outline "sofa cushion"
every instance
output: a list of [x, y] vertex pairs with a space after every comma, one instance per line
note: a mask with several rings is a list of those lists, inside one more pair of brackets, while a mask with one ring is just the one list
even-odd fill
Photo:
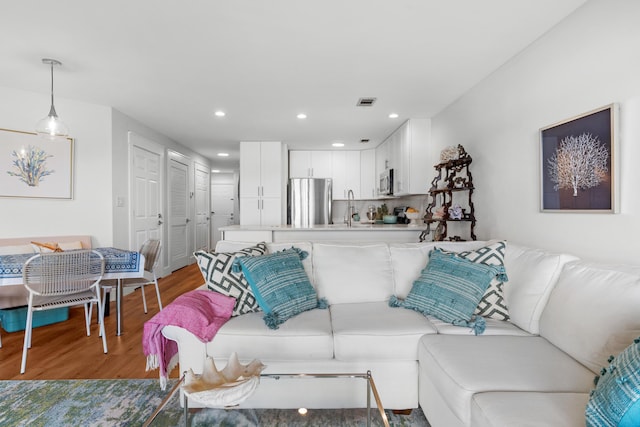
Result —
[[266, 363], [270, 360], [289, 360], [293, 361], [306, 360], [324, 360], [333, 358], [333, 341], [330, 315], [329, 310], [311, 310], [303, 312], [284, 323], [276, 330], [268, 328], [263, 321], [261, 313], [255, 312], [232, 318], [222, 326], [212, 341], [206, 344], [207, 354], [215, 358], [227, 359], [232, 352], [237, 352], [240, 357], [247, 359], [257, 358]]
[[[444, 321], [457, 325], [470, 325], [474, 311], [492, 279], [503, 272], [505, 268], [478, 263], [459, 257], [452, 253], [445, 253], [438, 249], [434, 249], [430, 255], [429, 261], [419, 278], [415, 281], [411, 291], [405, 300], [397, 304], [401, 307], [415, 310], [427, 315], [432, 315]], [[484, 329], [484, 322], [476, 325], [476, 332], [481, 334]], [[392, 298], [391, 305], [397, 303]]]
[[494, 391], [576, 392], [585, 394], [592, 388], [594, 373], [540, 336], [463, 336], [438, 334], [422, 336], [418, 347], [420, 368], [423, 374], [431, 380], [449, 407], [464, 425], [470, 425], [471, 399], [475, 393]]
[[598, 372], [602, 366], [606, 365], [608, 356], [618, 354], [629, 345], [632, 340], [640, 335], [640, 267], [607, 266], [579, 261], [566, 264], [561, 273], [540, 319], [540, 334], [593, 371]]
[[[499, 320], [490, 318], [485, 318], [485, 329], [482, 335], [498, 335], [521, 336], [531, 336], [533, 335], [525, 331], [508, 321]], [[426, 316], [437, 330], [439, 334], [458, 335], [472, 335], [474, 332], [472, 328], [465, 326], [457, 326], [447, 322], [445, 322], [433, 316]]]
[[326, 298], [329, 304], [387, 301], [393, 292], [393, 273], [388, 245], [384, 244], [343, 244], [313, 243], [313, 269], [319, 297]]
[[330, 306], [331, 317], [334, 336], [334, 351], [336, 359], [345, 361], [354, 360], [417, 360], [417, 348], [419, 339], [426, 334], [435, 334], [436, 330], [427, 318], [419, 313], [409, 310], [401, 310], [390, 308], [386, 302], [372, 302], [368, 303], [354, 303], [334, 304]]
[[241, 273], [236, 273], [232, 271], [232, 267], [233, 263], [237, 257], [248, 256], [256, 256], [264, 254], [267, 248], [264, 242], [250, 247], [246, 247], [230, 252], [215, 252], [195, 251], [194, 255], [207, 286], [211, 290], [236, 299], [236, 303], [233, 310], [232, 316], [236, 316], [242, 314], [259, 310], [259, 307], [247, 281]]
[[571, 255], [551, 253], [536, 249], [532, 249], [516, 245], [510, 242], [507, 248], [505, 256], [505, 268], [509, 276], [509, 281], [504, 290], [511, 322], [533, 334], [539, 334], [539, 320], [546, 303], [564, 264], [577, 258]]
[[275, 329], [288, 319], [302, 312], [319, 307], [326, 308], [326, 304], [318, 300], [317, 295], [308, 278], [300, 260], [308, 255], [307, 252], [296, 249], [287, 249], [283, 251], [257, 257], [237, 257], [234, 265], [240, 265], [243, 273], [249, 283], [259, 305], [264, 312], [264, 321], [270, 328]]
[[458, 256], [474, 262], [489, 265], [493, 265], [502, 269], [501, 274], [493, 278], [477, 306], [475, 310], [475, 314], [488, 318], [503, 320], [509, 320], [509, 316], [503, 290], [504, 284], [508, 279], [508, 275], [504, 268], [504, 257], [506, 249], [506, 241], [493, 241], [480, 248], [473, 250], [467, 250], [459, 252], [455, 252]]
[[487, 392], [475, 394], [472, 399], [471, 414], [471, 425], [475, 427], [493, 427], [532, 426], [546, 427], [551, 426], [574, 427], [585, 427], [584, 408], [589, 397], [588, 393], [557, 393], [535, 392]]
[[597, 385], [590, 398], [586, 410], [587, 427], [613, 426], [628, 427], [640, 425], [640, 339], [635, 339], [627, 348], [614, 358], [612, 356], [610, 365], [601, 371], [601, 375], [597, 378]]

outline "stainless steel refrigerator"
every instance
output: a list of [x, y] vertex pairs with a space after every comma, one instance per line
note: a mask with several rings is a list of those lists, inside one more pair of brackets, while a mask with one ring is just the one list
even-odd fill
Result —
[[288, 188], [288, 224], [303, 227], [319, 224], [330, 224], [332, 216], [332, 179], [306, 178], [290, 178]]

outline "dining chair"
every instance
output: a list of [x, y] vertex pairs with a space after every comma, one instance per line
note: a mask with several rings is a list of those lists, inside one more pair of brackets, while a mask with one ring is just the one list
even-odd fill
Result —
[[107, 353], [106, 335], [104, 331], [104, 313], [101, 299], [100, 282], [104, 273], [105, 264], [103, 256], [99, 252], [91, 250], [73, 250], [75, 251], [44, 253], [35, 255], [26, 261], [23, 268], [23, 283], [29, 293], [23, 352], [20, 373], [24, 374], [26, 367], [27, 353], [31, 345], [32, 338], [33, 312], [73, 306], [84, 305], [85, 311], [86, 336], [90, 336], [91, 310], [93, 303], [97, 303], [100, 328], [104, 353]]
[[[148, 313], [146, 298], [144, 290], [144, 286], [154, 284], [155, 288], [159, 307], [159, 311], [163, 309], [156, 272], [157, 264], [159, 263], [161, 248], [160, 240], [154, 239], [148, 239], [142, 245], [139, 252], [144, 256], [145, 262], [144, 268], [145, 276], [138, 278], [120, 279], [120, 285], [122, 289], [127, 288], [141, 289], [144, 312]], [[114, 279], [101, 281], [101, 286], [103, 290], [103, 305], [106, 300], [106, 293], [110, 292], [118, 287], [118, 282]]]

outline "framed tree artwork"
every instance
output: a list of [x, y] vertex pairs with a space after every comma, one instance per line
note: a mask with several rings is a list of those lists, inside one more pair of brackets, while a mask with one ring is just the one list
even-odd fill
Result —
[[540, 130], [541, 158], [541, 211], [546, 212], [595, 212], [613, 213], [617, 212], [617, 181], [616, 176], [617, 136], [614, 132], [617, 114], [617, 106], [612, 104], [544, 128]]
[[73, 199], [73, 138], [61, 138], [54, 140], [45, 139], [33, 133], [4, 129], [0, 129], [0, 197], [44, 198], [61, 199]]

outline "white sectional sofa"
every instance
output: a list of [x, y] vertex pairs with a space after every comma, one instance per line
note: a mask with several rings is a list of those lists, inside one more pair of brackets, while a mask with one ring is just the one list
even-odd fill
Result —
[[[260, 312], [244, 314], [230, 319], [209, 343], [203, 343], [185, 329], [173, 326], [164, 327], [163, 336], [178, 342], [180, 370], [201, 373], [205, 356], [212, 355], [220, 368], [234, 351], [245, 361], [257, 358], [267, 365], [266, 373], [342, 373], [371, 371], [386, 409], [404, 409], [421, 407], [433, 427], [538, 425], [543, 426], [584, 426], [584, 411], [595, 376], [607, 362], [608, 355], [616, 355], [640, 335], [640, 267], [608, 267], [583, 262], [570, 255], [552, 253], [508, 243], [504, 263], [509, 280], [503, 288], [511, 320], [487, 319], [485, 332], [476, 336], [469, 327], [456, 326], [405, 308], [388, 306], [390, 296], [406, 297], [434, 247], [457, 251], [482, 248], [487, 241], [412, 244], [378, 243], [315, 243], [307, 242], [267, 244], [270, 252], [294, 246], [310, 253], [303, 265], [319, 297], [328, 299], [329, 308], [306, 311], [288, 320], [275, 330], [266, 327]], [[283, 408], [313, 407], [318, 408], [362, 407], [367, 405], [362, 383], [351, 379], [310, 379], [291, 381], [285, 385], [265, 379], [255, 393], [241, 406]], [[219, 253], [233, 251], [256, 243], [222, 241], [216, 249]]]

